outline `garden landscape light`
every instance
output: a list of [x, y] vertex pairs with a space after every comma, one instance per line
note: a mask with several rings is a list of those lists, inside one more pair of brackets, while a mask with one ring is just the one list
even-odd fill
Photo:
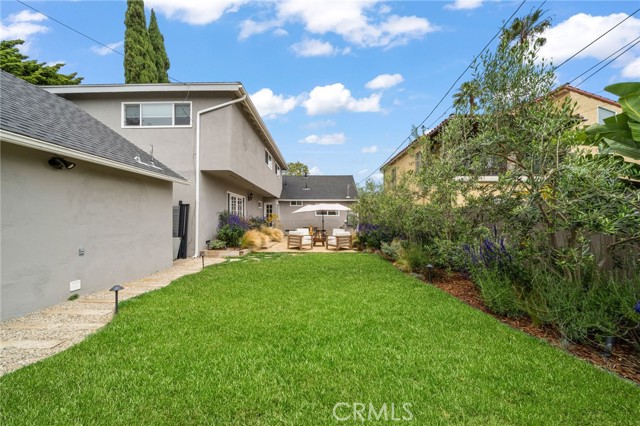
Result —
[[428, 283], [432, 284], [432, 275], [433, 265], [431, 264], [427, 264], [426, 266], [428, 274]]
[[119, 313], [118, 312], [118, 293], [119, 291], [124, 289], [125, 288], [119, 285], [115, 285], [108, 291], [112, 291], [115, 292], [115, 314]]

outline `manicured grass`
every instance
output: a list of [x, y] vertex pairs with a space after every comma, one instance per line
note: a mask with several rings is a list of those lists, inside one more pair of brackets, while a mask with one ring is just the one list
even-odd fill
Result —
[[[264, 425], [353, 424], [354, 420], [338, 422], [331, 413], [338, 402], [372, 404], [378, 413], [386, 403], [388, 422], [407, 424], [563, 424], [587, 425], [636, 424], [640, 416], [640, 388], [519, 332], [435, 289], [403, 274], [378, 257], [361, 254], [314, 254], [293, 256], [255, 257], [211, 267], [204, 272], [177, 280], [169, 287], [123, 303], [119, 316], [103, 330], [72, 349], [0, 379], [2, 425], [105, 424], [111, 425], [210, 424]], [[391, 404], [395, 404], [395, 418], [409, 417], [401, 404], [409, 403], [413, 421], [391, 421]], [[349, 415], [348, 405], [340, 405], [336, 413], [343, 418]], [[385, 423], [372, 417], [367, 423]]]

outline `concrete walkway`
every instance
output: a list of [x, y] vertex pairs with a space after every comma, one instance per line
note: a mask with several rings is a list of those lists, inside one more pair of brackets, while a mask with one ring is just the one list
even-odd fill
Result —
[[[73, 301], [67, 301], [30, 314], [0, 323], [0, 376], [60, 352], [78, 343], [105, 325], [112, 319], [114, 310], [114, 293], [107, 290], [81, 296]], [[122, 284], [125, 289], [119, 292], [119, 300], [124, 300], [167, 286], [177, 278], [198, 272], [202, 269], [202, 258], [176, 260], [171, 268], [140, 279]], [[223, 252], [217, 257], [205, 257], [205, 266], [225, 262], [224, 256], [236, 255], [239, 253]]]

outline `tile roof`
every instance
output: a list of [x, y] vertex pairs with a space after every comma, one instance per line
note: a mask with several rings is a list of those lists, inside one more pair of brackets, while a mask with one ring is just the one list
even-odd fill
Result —
[[552, 94], [554, 96], [559, 97], [563, 95], [565, 91], [574, 92], [597, 100], [615, 106], [620, 107], [619, 103], [613, 100], [607, 98], [575, 87], [568, 84], [564, 84], [553, 91]]
[[[0, 129], [91, 156], [118, 163], [129, 169], [138, 169], [145, 174], [173, 180], [187, 182], [184, 178], [173, 171], [156, 159], [152, 161], [159, 169], [148, 164], [153, 160], [149, 154], [142, 151], [132, 143], [73, 103], [3, 71], [0, 71], [0, 91], [2, 98], [0, 105]], [[145, 164], [141, 164], [134, 159], [137, 155]]]
[[[284, 200], [343, 200], [345, 201], [357, 199], [358, 195], [353, 175], [311, 175], [307, 177], [299, 176], [292, 176], [284, 175], [282, 192], [280, 198]], [[351, 198], [346, 198], [348, 194]], [[305, 187], [310, 189], [304, 189]]]

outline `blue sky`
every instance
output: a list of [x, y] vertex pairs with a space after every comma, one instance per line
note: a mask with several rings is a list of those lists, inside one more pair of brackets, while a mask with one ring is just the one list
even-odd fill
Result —
[[[243, 0], [146, 0], [147, 18], [154, 7], [171, 62], [170, 77], [181, 82], [241, 81], [254, 100], [287, 161], [303, 161], [317, 174], [353, 174], [357, 182], [372, 175], [411, 133], [412, 125], [420, 125], [454, 81], [522, 2], [464, 0], [454, 1], [334, 1], [292, 0], [255, 2]], [[85, 78], [83, 83], [124, 83], [123, 57], [54, 21], [56, 20], [122, 53], [126, 1], [24, 1], [51, 18], [45, 18], [17, 1], [1, 1], [1, 39], [24, 38], [27, 42], [22, 53], [46, 63], [65, 62], [64, 72], [76, 72]], [[543, 7], [554, 21], [543, 53], [558, 64], [639, 8], [636, 1], [547, 1]], [[640, 36], [640, 11], [558, 70], [558, 83], [570, 82], [592, 66]], [[589, 73], [572, 84], [603, 96], [603, 87], [613, 82], [640, 80], [640, 43], [582, 84]], [[452, 102], [450, 94], [423, 124], [428, 128], [435, 126]], [[526, 1], [516, 16], [523, 16], [542, 2]]]

